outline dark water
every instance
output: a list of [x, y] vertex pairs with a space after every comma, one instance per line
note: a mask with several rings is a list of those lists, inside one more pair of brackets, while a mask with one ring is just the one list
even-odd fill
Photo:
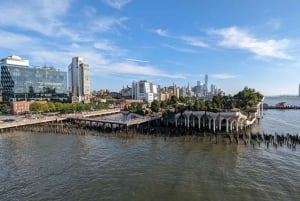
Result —
[[[154, 200], [218, 200], [261, 200], [265, 201], [282, 200], [300, 200], [300, 148], [298, 144], [295, 152], [284, 146], [276, 149], [271, 146], [268, 150], [264, 144], [260, 146], [231, 145], [224, 143], [212, 144], [205, 138], [191, 142], [184, 137], [168, 139], [141, 136], [134, 139], [122, 139], [113, 137], [95, 136], [80, 136], [28, 133], [0, 134], [0, 200], [123, 200], [127, 201]], [[265, 112], [264, 118], [257, 128], [284, 130], [278, 122], [283, 121], [282, 125], [286, 125], [300, 115], [300, 111], [287, 111], [283, 113], [269, 110]], [[298, 121], [294, 127], [286, 126], [292, 133], [296, 133], [299, 128]], [[283, 120], [277, 120], [284, 115], [288, 116]]]

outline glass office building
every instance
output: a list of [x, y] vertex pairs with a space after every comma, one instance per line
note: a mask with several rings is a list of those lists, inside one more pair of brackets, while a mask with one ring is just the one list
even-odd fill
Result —
[[29, 63], [27, 60], [23, 60], [17, 56], [11, 56], [1, 60], [1, 77], [2, 101], [4, 102], [26, 100], [37, 100], [60, 101], [68, 101], [67, 90], [67, 72], [60, 71], [52, 67], [29, 67]]

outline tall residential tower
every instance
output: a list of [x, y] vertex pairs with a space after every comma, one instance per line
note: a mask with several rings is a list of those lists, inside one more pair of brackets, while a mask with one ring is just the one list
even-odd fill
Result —
[[90, 101], [90, 82], [89, 69], [89, 65], [85, 63], [84, 64], [83, 58], [79, 57], [73, 57], [70, 65], [68, 70], [69, 72], [69, 84], [71, 95], [72, 102], [80, 102], [89, 103]]

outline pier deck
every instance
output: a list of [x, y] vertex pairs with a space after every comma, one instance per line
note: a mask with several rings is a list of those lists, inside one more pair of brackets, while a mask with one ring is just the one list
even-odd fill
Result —
[[132, 119], [125, 121], [120, 121], [105, 119], [95, 119], [91, 118], [77, 117], [70, 117], [67, 119], [71, 120], [85, 122], [96, 123], [107, 124], [112, 124], [126, 126], [128, 127], [133, 125], [137, 125], [148, 122], [160, 119], [162, 117], [158, 116], [153, 117], [147, 116], [143, 117], [141, 117], [133, 119]]
[[107, 110], [103, 110], [87, 112], [83, 112], [79, 114], [73, 113], [75, 114], [70, 114], [50, 116], [45, 116], [41, 118], [37, 119], [26, 119], [28, 118], [19, 119], [18, 121], [4, 122], [0, 123], [0, 129], [13, 128], [23, 126], [32, 125], [37, 124], [50, 122], [57, 121], [62, 121], [71, 118], [81, 118], [97, 116], [106, 115], [122, 112], [121, 111], [120, 109], [109, 109]]
[[61, 121], [67, 119], [64, 117], [58, 117], [55, 116], [51, 117], [47, 117], [40, 119], [25, 119], [25, 121], [20, 121], [8, 122], [0, 124], [0, 129], [12, 128], [22, 126], [38, 124], [43, 123], [57, 121]]
[[18, 127], [31, 125], [44, 123], [58, 121], [65, 121], [63, 120], [76, 121], [90, 123], [111, 124], [128, 127], [145, 123], [160, 119], [162, 115], [154, 116], [155, 117], [146, 116], [136, 117], [136, 118], [125, 121], [121, 121], [105, 119], [97, 119], [92, 117], [112, 114], [119, 113], [122, 111], [119, 109], [111, 109], [109, 110], [104, 110], [88, 112], [84, 112], [79, 114], [69, 114], [57, 116], [46, 116], [42, 118], [38, 119], [28, 119], [24, 118], [24, 119], [18, 121], [8, 122], [4, 122], [0, 124], [0, 129], [14, 128]]

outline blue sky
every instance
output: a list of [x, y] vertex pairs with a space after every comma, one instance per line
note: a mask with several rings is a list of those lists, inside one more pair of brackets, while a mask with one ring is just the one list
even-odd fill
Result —
[[208, 73], [209, 83], [213, 83], [228, 94], [233, 94], [247, 86], [255, 89], [266, 95], [297, 94], [300, 81], [300, 2], [289, 0], [256, 0], [229, 0], [225, 1], [213, 0], [151, 0], [91, 0], [87, 1], [79, 0], [6, 0], [1, 2], [0, 13], [0, 54], [1, 58], [14, 54], [18, 55], [25, 59], [29, 59], [32, 66], [53, 65], [57, 68], [66, 71], [72, 57], [81, 55], [90, 66], [92, 89], [109, 89], [113, 91], [119, 91], [123, 86], [130, 85], [133, 80], [147, 80], [162, 86], [168, 86], [174, 83], [180, 86], [185, 86], [189, 83], [195, 86], [198, 80], [204, 82], [204, 75]]

